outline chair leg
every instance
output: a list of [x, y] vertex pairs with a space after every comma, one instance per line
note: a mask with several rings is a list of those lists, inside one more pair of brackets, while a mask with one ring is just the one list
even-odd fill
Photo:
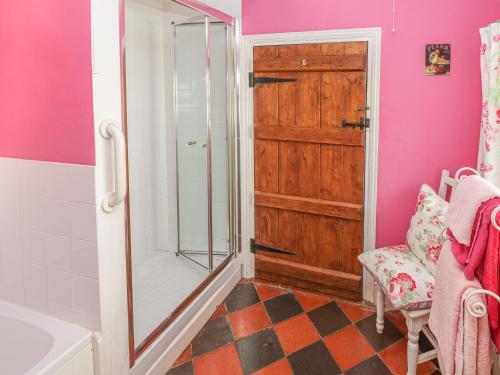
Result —
[[382, 334], [384, 329], [384, 324], [385, 296], [383, 292], [380, 287], [376, 286], [376, 329], [379, 334]]
[[407, 375], [416, 375], [417, 371], [418, 360], [419, 350], [419, 336], [422, 329], [422, 324], [421, 320], [417, 319], [413, 320], [411, 319], [407, 319], [408, 333], [407, 356]]

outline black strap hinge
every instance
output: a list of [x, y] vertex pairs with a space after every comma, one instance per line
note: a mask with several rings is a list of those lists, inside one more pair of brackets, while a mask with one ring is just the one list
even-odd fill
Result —
[[249, 87], [252, 88], [257, 84], [263, 84], [278, 83], [289, 82], [293, 82], [297, 81], [296, 79], [288, 78], [265, 77], [255, 77], [254, 73], [250, 71], [249, 76]]
[[255, 254], [257, 250], [262, 251], [274, 253], [284, 254], [291, 255], [296, 255], [296, 254], [290, 251], [274, 248], [268, 246], [257, 244], [255, 243], [255, 239], [252, 238], [250, 241], [250, 251]]

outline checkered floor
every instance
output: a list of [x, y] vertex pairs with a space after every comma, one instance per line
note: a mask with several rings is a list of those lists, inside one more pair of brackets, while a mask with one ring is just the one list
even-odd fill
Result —
[[[387, 314], [384, 335], [377, 334], [375, 328], [375, 317], [373, 309], [357, 304], [299, 291], [258, 281], [252, 282], [239, 283], [187, 348], [183, 352], [167, 375], [236, 375], [241, 374], [276, 375], [293, 374], [297, 375], [374, 374], [406, 374], [406, 326], [401, 314]], [[435, 362], [428, 362], [419, 366], [418, 375], [440, 374]], [[427, 351], [430, 344], [422, 336], [420, 347]]]

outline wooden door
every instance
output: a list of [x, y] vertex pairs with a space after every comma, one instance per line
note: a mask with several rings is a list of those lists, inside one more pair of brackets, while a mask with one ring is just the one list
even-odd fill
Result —
[[357, 259], [363, 245], [364, 159], [365, 132], [363, 128], [342, 128], [342, 120], [351, 123], [360, 123], [360, 117], [366, 117], [366, 68], [367, 42], [314, 44], [254, 47], [254, 76], [295, 80], [281, 83], [258, 83], [254, 85], [254, 107], [255, 227], [256, 277], [288, 284], [307, 289], [354, 298], [360, 298], [362, 269]]

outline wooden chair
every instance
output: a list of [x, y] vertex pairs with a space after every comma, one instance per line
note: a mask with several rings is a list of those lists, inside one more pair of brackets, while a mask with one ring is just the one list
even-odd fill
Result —
[[[428, 323], [430, 312], [430, 308], [413, 310], [400, 310], [406, 320], [408, 331], [407, 360], [407, 375], [416, 375], [417, 365], [431, 360], [437, 357], [437, 351], [438, 345], [434, 336], [428, 328]], [[374, 275], [376, 290], [376, 329], [379, 334], [382, 334], [384, 330], [384, 315], [386, 304], [386, 296], [383, 288], [380, 284], [381, 281]], [[462, 168], [455, 173], [455, 178], [450, 177], [449, 171], [443, 170], [438, 194], [445, 201], [449, 191], [449, 188], [452, 192], [457, 184], [457, 180], [464, 171], [471, 171], [477, 174], [476, 171], [470, 168]], [[434, 349], [419, 354], [419, 338], [422, 331], [434, 347]], [[395, 308], [391, 305], [391, 310]]]

